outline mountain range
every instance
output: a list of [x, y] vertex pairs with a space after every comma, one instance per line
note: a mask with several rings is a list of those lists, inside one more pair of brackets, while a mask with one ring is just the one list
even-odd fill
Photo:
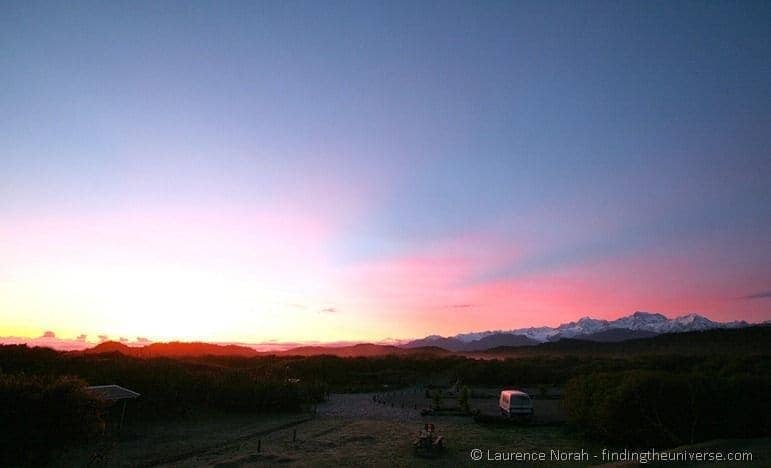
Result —
[[724, 328], [739, 328], [749, 326], [746, 321], [716, 322], [697, 314], [691, 314], [670, 319], [661, 314], [638, 311], [630, 315], [611, 321], [586, 317], [554, 327], [544, 326], [505, 330], [465, 333], [447, 337], [431, 335], [421, 339], [410, 341], [402, 346], [412, 348], [434, 346], [457, 352], [483, 350], [501, 346], [525, 346], [568, 339], [574, 339], [603, 342], [615, 342], [641, 338], [647, 338], [666, 333], [676, 333]]
[[611, 321], [586, 317], [554, 327], [544, 326], [505, 330], [465, 333], [447, 337], [433, 335], [399, 344], [384, 344], [362, 343], [346, 345], [325, 345], [292, 347], [284, 350], [259, 351], [251, 347], [242, 345], [189, 342], [153, 343], [142, 346], [128, 346], [124, 343], [109, 341], [101, 343], [92, 348], [77, 352], [88, 354], [117, 353], [141, 358], [162, 357], [228, 356], [252, 357], [272, 355], [285, 356], [301, 356], [334, 355], [342, 357], [360, 357], [392, 355], [442, 355], [450, 353], [469, 353], [473, 355], [497, 350], [529, 347], [533, 349], [554, 346], [574, 346], [581, 343], [611, 343], [642, 339], [665, 335], [721, 329], [737, 329], [751, 326], [746, 321], [716, 322], [696, 314], [692, 314], [669, 319], [660, 313], [637, 312]]

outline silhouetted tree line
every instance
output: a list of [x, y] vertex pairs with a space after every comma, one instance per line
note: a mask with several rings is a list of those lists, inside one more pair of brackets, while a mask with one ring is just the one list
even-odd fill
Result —
[[0, 351], [0, 425], [3, 429], [0, 445], [0, 466], [24, 463], [35, 464], [57, 448], [72, 442], [85, 440], [104, 430], [107, 417], [106, 404], [87, 391], [86, 385], [117, 384], [140, 393], [141, 397], [129, 403], [128, 420], [138, 420], [175, 417], [196, 409], [262, 413], [299, 410], [324, 399], [328, 389], [323, 382], [294, 377], [283, 363], [267, 360], [251, 366], [228, 366], [209, 358], [190, 360], [157, 358], [141, 359], [117, 354], [81, 355], [25, 346], [1, 346]]
[[303, 404], [312, 404], [323, 400], [327, 391], [324, 382], [305, 379], [298, 380], [277, 362], [261, 362], [254, 366], [231, 366], [218, 362], [217, 358], [183, 359], [160, 358], [144, 359], [129, 357], [116, 353], [93, 355], [76, 355], [23, 346], [2, 346], [0, 350], [0, 371], [7, 373], [23, 372], [34, 375], [66, 375], [77, 376], [92, 385], [117, 384], [140, 393], [142, 397], [133, 402], [133, 414], [140, 418], [166, 417], [184, 413], [193, 408], [204, 408], [231, 411], [253, 411], [258, 412], [299, 410]]
[[[465, 384], [483, 386], [521, 386], [541, 384], [564, 384], [573, 377], [630, 370], [665, 371], [675, 373], [694, 373], [721, 377], [740, 374], [771, 375], [771, 365], [767, 355], [732, 354], [599, 356], [573, 355], [481, 360], [457, 356], [397, 356], [344, 358], [326, 355], [309, 357], [272, 356], [254, 357], [211, 356], [191, 358], [136, 358], [115, 353], [92, 355], [61, 353], [49, 349], [15, 346], [0, 346], [0, 372], [11, 373], [23, 372], [35, 375], [75, 375], [94, 385], [115, 383], [142, 393], [141, 403], [146, 406], [157, 403], [159, 415], [185, 411], [186, 407], [208, 406], [213, 408], [241, 410], [290, 409], [296, 406], [297, 398], [310, 403], [321, 401], [327, 391], [342, 392], [381, 391], [385, 387], [396, 388], [409, 385], [460, 381]], [[243, 392], [245, 401], [232, 401]], [[272, 397], [270, 392], [281, 393], [280, 397]]]

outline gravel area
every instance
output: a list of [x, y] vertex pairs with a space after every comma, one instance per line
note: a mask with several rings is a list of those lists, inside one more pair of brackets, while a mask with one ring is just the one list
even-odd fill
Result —
[[[431, 407], [432, 400], [425, 397], [425, 389], [413, 387], [406, 389], [376, 393], [346, 394], [330, 394], [328, 401], [318, 406], [318, 414], [324, 416], [364, 419], [369, 419], [403, 421], [418, 421], [422, 418], [420, 411]], [[533, 402], [535, 413], [534, 421], [542, 423], [559, 423], [566, 421], [566, 414], [559, 399], [541, 399], [536, 396]], [[482, 397], [469, 399], [471, 408], [479, 410], [484, 415], [496, 416], [500, 414], [497, 397], [498, 389], [476, 389], [475, 395]], [[446, 406], [450, 407], [457, 406], [457, 396], [447, 396], [444, 400]], [[448, 414], [441, 417], [450, 417]], [[438, 417], [434, 414], [431, 418]]]
[[327, 401], [317, 406], [317, 412], [319, 416], [339, 417], [359, 419], [376, 419], [402, 421], [417, 421], [421, 419], [419, 406], [417, 410], [412, 406], [406, 406], [394, 401], [383, 403], [376, 402], [374, 398], [380, 399], [383, 394], [363, 393], [361, 394], [331, 394]]

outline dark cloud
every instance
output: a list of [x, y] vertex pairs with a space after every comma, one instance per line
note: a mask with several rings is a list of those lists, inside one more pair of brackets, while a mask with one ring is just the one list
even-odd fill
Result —
[[55, 338], [56, 336], [54, 332], [52, 331], [45, 331], [43, 335], [42, 334], [42, 338]]
[[119, 340], [121, 342], [128, 342], [129, 340], [129, 339], [124, 337], [120, 337]]
[[338, 309], [334, 307], [326, 307], [328, 308], [321, 309], [320, 312], [323, 313], [337, 313], [338, 311]]
[[107, 341], [109, 340], [109, 336], [107, 335], [98, 335], [98, 340], [99, 338], [100, 342]]
[[87, 335], [85, 334], [81, 334], [75, 339], [78, 341], [86, 341], [87, 337]]
[[136, 340], [137, 342], [142, 343], [148, 343], [151, 341], [147, 338], [143, 337], [137, 337]]
[[758, 299], [771, 298], [771, 290], [766, 290], [768, 291], [764, 291], [753, 294], [748, 295], [743, 297], [743, 299]]

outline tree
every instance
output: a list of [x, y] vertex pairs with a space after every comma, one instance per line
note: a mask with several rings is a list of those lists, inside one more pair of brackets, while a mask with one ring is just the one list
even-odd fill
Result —
[[464, 386], [460, 392], [458, 401], [459, 403], [460, 409], [466, 413], [470, 413], [471, 410], [469, 401], [471, 392], [468, 386]]

